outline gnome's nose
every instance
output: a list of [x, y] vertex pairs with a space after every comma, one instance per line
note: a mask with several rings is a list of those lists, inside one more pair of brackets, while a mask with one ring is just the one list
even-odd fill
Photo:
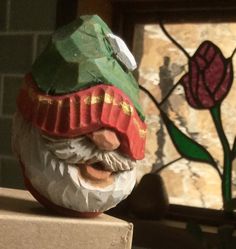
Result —
[[99, 149], [104, 150], [111, 151], [117, 149], [120, 145], [119, 139], [114, 131], [107, 129], [100, 129], [100, 130], [93, 132], [87, 135], [97, 146]]

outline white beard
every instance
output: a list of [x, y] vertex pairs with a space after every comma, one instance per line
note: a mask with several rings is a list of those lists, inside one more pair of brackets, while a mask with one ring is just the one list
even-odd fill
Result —
[[[116, 152], [110, 152], [106, 153], [97, 150], [87, 138], [68, 139], [68, 140], [63, 139], [50, 141], [50, 139], [42, 136], [38, 130], [34, 128], [31, 124], [25, 121], [19, 113], [14, 116], [13, 129], [13, 137], [12, 141], [14, 150], [22, 162], [25, 168], [25, 174], [35, 189], [42, 195], [55, 204], [70, 209], [81, 212], [103, 212], [113, 207], [128, 196], [134, 187], [136, 178], [136, 174], [134, 164], [136, 163]], [[113, 175], [114, 179], [113, 183], [105, 187], [95, 187], [84, 180], [78, 173], [78, 167], [74, 164], [80, 162], [84, 163], [101, 161], [105, 159], [105, 164], [106, 168], [115, 172]]]

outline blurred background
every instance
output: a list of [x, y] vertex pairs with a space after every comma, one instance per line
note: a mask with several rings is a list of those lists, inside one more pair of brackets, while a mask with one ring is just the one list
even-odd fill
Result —
[[30, 70], [32, 64], [37, 56], [41, 53], [48, 41], [51, 33], [55, 30], [56, 22], [57, 0], [47, 0], [39, 1], [23, 0], [19, 1], [15, 0], [1, 0], [0, 3], [0, 186], [16, 188], [24, 188], [19, 165], [18, 164], [12, 153], [11, 144], [11, 129], [12, 117], [16, 109], [16, 97], [24, 75], [26, 73]]

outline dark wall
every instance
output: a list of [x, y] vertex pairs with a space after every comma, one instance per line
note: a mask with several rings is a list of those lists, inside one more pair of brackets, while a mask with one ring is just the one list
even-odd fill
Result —
[[12, 153], [11, 146], [11, 129], [12, 117], [16, 109], [15, 100], [24, 75], [24, 74], [30, 70], [32, 64], [36, 57], [43, 49], [48, 41], [50, 35], [55, 28], [56, 18], [56, 10], [57, 0], [1, 0], [0, 3], [0, 186], [19, 188], [23, 188], [23, 183], [19, 166]]

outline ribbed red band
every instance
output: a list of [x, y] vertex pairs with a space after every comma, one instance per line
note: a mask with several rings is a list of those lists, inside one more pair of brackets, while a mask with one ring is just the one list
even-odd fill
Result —
[[84, 90], [60, 96], [56, 96], [48, 95], [38, 89], [36, 85], [33, 81], [31, 75], [26, 75], [25, 79], [25, 83], [21, 89], [17, 102], [18, 108], [24, 119], [31, 122], [36, 127], [46, 134], [54, 137], [69, 138], [77, 137], [84, 134], [89, 133], [104, 127], [109, 128], [116, 131], [119, 137], [121, 143], [120, 150], [134, 159], [142, 159], [144, 154], [146, 135], [146, 125], [139, 117], [131, 101], [122, 91], [111, 85], [100, 84]]

